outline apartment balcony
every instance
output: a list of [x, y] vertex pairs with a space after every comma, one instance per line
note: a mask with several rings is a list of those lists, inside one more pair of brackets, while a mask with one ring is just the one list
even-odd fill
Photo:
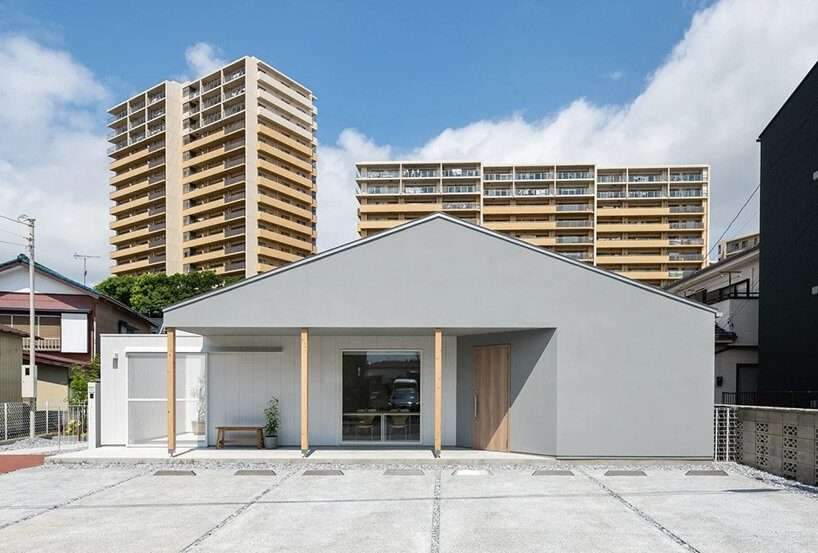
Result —
[[127, 171], [115, 175], [110, 178], [109, 183], [112, 185], [120, 184], [127, 181], [134, 180], [156, 170], [159, 167], [165, 164], [164, 155], [162, 158], [156, 161], [151, 160], [141, 165], [134, 167]]
[[657, 216], [680, 215], [693, 213], [700, 214], [704, 212], [703, 206], [681, 206], [659, 207], [612, 207], [598, 206], [598, 216]]
[[191, 172], [189, 168], [182, 181], [183, 185], [219, 176], [223, 176], [223, 174], [230, 171], [234, 171], [238, 168], [245, 165], [245, 156], [239, 156], [239, 157], [227, 159], [212, 166], [196, 172]]
[[157, 103], [164, 99], [165, 99], [165, 93], [163, 92], [152, 96], [148, 98], [148, 105], [152, 105]]
[[536, 231], [553, 230], [557, 228], [555, 221], [484, 221], [483, 225], [487, 228], [494, 230], [503, 232], [516, 231]]
[[314, 185], [311, 177], [304, 176], [281, 164], [259, 158], [258, 164], [258, 168], [261, 169], [288, 181], [301, 186], [308, 190], [312, 190]]
[[426, 214], [431, 213], [438, 212], [443, 210], [443, 204], [439, 203], [390, 203], [388, 204], [361, 204], [359, 207], [360, 213], [364, 214], [373, 213], [422, 213]]
[[687, 270], [668, 270], [668, 279], [681, 279], [696, 273], [699, 270], [693, 269]]
[[[315, 234], [313, 227], [309, 224], [305, 224], [295, 221], [273, 214], [260, 211], [257, 218], [261, 221], [285, 228], [309, 237], [313, 237]], [[395, 223], [399, 224], [400, 222]]]
[[583, 180], [594, 179], [594, 175], [593, 171], [557, 171], [556, 176], [557, 180]]
[[479, 210], [481, 205], [477, 202], [444, 202], [442, 205], [443, 210], [450, 211], [464, 211], [462, 210], [472, 211]]
[[112, 160], [109, 167], [112, 171], [116, 171], [121, 168], [134, 163], [142, 161], [154, 152], [158, 152], [164, 149], [165, 145], [162, 141], [159, 146], [152, 144], [148, 145], [127, 155], [117, 159]]
[[679, 190], [671, 189], [668, 197], [674, 198], [695, 197], [704, 197], [702, 189], [683, 189]]
[[236, 121], [214, 132], [191, 141], [184, 145], [184, 150], [188, 151], [204, 147], [214, 142], [236, 138], [244, 132], [244, 121]]
[[593, 228], [594, 224], [592, 220], [562, 220], [558, 219], [556, 222], [556, 228]]
[[360, 170], [356, 178], [359, 180], [380, 180], [387, 179], [391, 180], [400, 178], [400, 170], [378, 170], [366, 169], [361, 172]]
[[556, 213], [556, 205], [521, 204], [516, 205], [485, 205], [482, 212], [486, 215], [503, 215], [526, 214], [547, 214]]
[[669, 262], [669, 256], [661, 254], [646, 254], [642, 255], [638, 254], [626, 255], [603, 255], [597, 254], [597, 264], [601, 266], [612, 264], [621, 265], [644, 264], [654, 265], [661, 264], [665, 264]]
[[443, 178], [475, 178], [480, 177], [480, 170], [476, 168], [447, 168], [442, 171]]
[[667, 182], [667, 176], [663, 174], [656, 175], [629, 175], [629, 183], [650, 183]]
[[165, 263], [164, 261], [157, 258], [146, 258], [135, 261], [122, 263], [118, 263], [111, 268], [111, 271], [113, 275], [125, 274], [144, 271], [148, 270], [157, 265]]
[[510, 188], [484, 188], [483, 192], [484, 196], [491, 197], [509, 197], [513, 195], [513, 190]]
[[627, 197], [629, 199], [647, 199], [666, 198], [667, 196], [664, 191], [658, 190], [629, 190]]
[[552, 247], [556, 245], [556, 237], [524, 237], [520, 239], [533, 245], [544, 247], [542, 246]]
[[257, 181], [259, 187], [280, 193], [309, 206], [313, 205], [314, 202], [312, 194], [298, 190], [286, 184], [260, 175]]
[[622, 199], [626, 197], [625, 191], [597, 191], [597, 198], [602, 199]]
[[666, 280], [671, 278], [668, 271], [656, 270], [619, 270], [613, 269], [613, 271], [622, 276], [636, 280]]
[[463, 185], [443, 185], [442, 192], [443, 190], [443, 194], [478, 194], [479, 190], [477, 186]]
[[421, 195], [426, 194], [440, 194], [440, 189], [436, 186], [404, 186], [404, 194], [417, 194]]
[[395, 219], [385, 220], [359, 220], [358, 226], [359, 232], [361, 231], [382, 230], [389, 229], [412, 220], [412, 218], [400, 220]]
[[503, 173], [491, 172], [484, 172], [483, 177], [484, 181], [514, 181], [514, 176], [512, 172]]
[[[681, 247], [694, 247], [700, 249], [703, 245], [703, 239], [621, 239], [615, 240], [599, 237], [597, 241], [597, 249], [604, 249], [639, 248], [654, 248]], [[601, 224], [597, 226], [598, 232], [603, 232], [607, 229]]]
[[305, 160], [275, 147], [264, 142], [258, 141], [258, 152], [274, 157], [279, 160], [283, 161], [297, 168], [310, 175], [314, 175], [314, 169], [312, 160]]
[[515, 174], [515, 180], [520, 181], [549, 181], [554, 180], [555, 176], [554, 172], [523, 172], [517, 171]]
[[237, 205], [240, 202], [244, 202], [245, 198], [244, 190], [238, 192], [234, 192], [218, 198], [185, 208], [182, 212], [183, 217], [190, 217], [218, 209], [222, 209]]
[[593, 195], [592, 189], [588, 188], [572, 188], [556, 187], [556, 196], [578, 196]]
[[265, 205], [297, 216], [307, 220], [311, 220], [313, 216], [313, 212], [310, 203], [303, 207], [302, 207], [287, 203], [274, 197], [268, 196], [264, 194], [259, 194], [258, 199], [259, 204]]
[[[52, 352], [61, 352], [61, 338], [57, 337], [35, 337], [35, 351]], [[23, 351], [31, 351], [31, 337], [23, 337], [22, 342], [22, 347]]]
[[260, 106], [258, 110], [259, 115], [266, 118], [274, 124], [281, 126], [295, 133], [308, 141], [312, 142], [313, 138], [313, 133], [311, 129], [306, 129], [267, 108]]
[[228, 223], [232, 223], [236, 224], [240, 219], [245, 217], [245, 211], [243, 207], [239, 206], [230, 210], [225, 213], [221, 213], [202, 220], [183, 223], [183, 233], [195, 232], [216, 227], [220, 227]]
[[359, 195], [396, 195], [400, 194], [400, 188], [397, 186], [370, 186], [363, 188], [359, 191]]
[[310, 98], [298, 92], [294, 89], [262, 70], [259, 70], [258, 75], [259, 80], [265, 84], [273, 87], [277, 91], [282, 93], [292, 100], [293, 100], [309, 111], [315, 111], [314, 107]]
[[561, 255], [573, 259], [577, 261], [581, 261], [585, 262], [592, 261], [592, 256], [586, 252], [569, 252], [557, 251]]
[[164, 210], [164, 206], [162, 206], [162, 211], [158, 211], [152, 214], [153, 209], [146, 209], [139, 213], [126, 217], [117, 219], [113, 221], [109, 225], [112, 230], [120, 230], [143, 223], [145, 223], [151, 219], [161, 214]]
[[403, 169], [402, 176], [406, 179], [417, 179], [436, 178], [436, 179], [441, 177], [441, 172], [436, 169]]
[[284, 101], [262, 88], [259, 88], [259, 97], [261, 100], [274, 106], [280, 110], [285, 112], [290, 116], [296, 119], [308, 128], [312, 125], [312, 113], [305, 113], [293, 105]]
[[258, 246], [258, 254], [270, 258], [279, 260], [285, 263], [297, 261], [303, 258], [305, 256], [293, 254], [276, 249], [266, 246]]
[[164, 115], [165, 115], [166, 111], [164, 108], [148, 112], [147, 120], [150, 122]]
[[690, 172], [688, 173], [671, 173], [670, 180], [673, 182], [702, 182], [705, 180], [702, 172]]
[[313, 249], [313, 245], [311, 241], [300, 239], [269, 230], [265, 229], [259, 229], [258, 234], [259, 238], [304, 250], [306, 254], [311, 253]]
[[599, 233], [606, 232], [662, 232], [670, 230], [671, 226], [667, 223], [607, 223], [599, 221], [597, 223], [597, 229]]
[[148, 206], [158, 200], [165, 197], [165, 191], [164, 189], [157, 191], [152, 191], [138, 197], [131, 198], [127, 201], [117, 204], [110, 209], [110, 214], [116, 216], [128, 211]]
[[242, 227], [234, 229], [230, 228], [225, 228], [213, 233], [195, 238], [188, 239], [183, 242], [183, 249], [206, 246], [214, 244], [233, 238], [244, 236], [246, 231], [243, 225]]
[[669, 262], [680, 263], [695, 263], [699, 264], [703, 262], [703, 257], [701, 254], [689, 253], [677, 253], [671, 252], [668, 256]]
[[258, 126], [258, 135], [271, 139], [288, 147], [311, 159], [314, 159], [314, 152], [311, 145], [304, 144], [261, 122]]
[[597, 175], [597, 182], [602, 184], [617, 183], [625, 183], [626, 179], [625, 175]]
[[531, 197], [531, 196], [538, 197], [549, 197], [553, 195], [553, 193], [550, 189], [544, 188], [521, 188], [517, 187], [514, 191], [514, 196]]
[[587, 244], [589, 245], [593, 243], [593, 237], [589, 236], [556, 236], [556, 245], [565, 244]]
[[191, 255], [185, 255], [182, 260], [184, 264], [205, 263], [215, 261], [230, 256], [243, 255], [245, 251], [245, 247], [244, 243], [234, 245], [219, 247], [206, 252], [199, 253]]
[[593, 204], [556, 204], [556, 211], [561, 212], [589, 212], [593, 211]]
[[183, 193], [182, 197], [183, 201], [195, 200], [204, 196], [208, 196], [214, 193], [223, 191], [226, 193], [241, 189], [245, 183], [245, 175], [242, 173], [237, 175], [214, 179], [205, 183], [200, 183], [200, 186], [194, 189], [190, 189]]
[[703, 230], [704, 226], [703, 222], [691, 221], [678, 221], [669, 223], [669, 228], [675, 230]]
[[114, 260], [132, 257], [137, 254], [149, 251], [152, 248], [148, 242], [144, 242], [135, 245], [116, 248], [109, 256]]
[[[245, 142], [243, 137], [239, 137], [201, 154], [194, 157], [190, 157], [183, 161], [183, 170], [207, 162], [216, 160], [224, 156], [227, 156], [232, 153], [237, 153], [244, 148]], [[186, 150], [186, 156], [192, 150]]]

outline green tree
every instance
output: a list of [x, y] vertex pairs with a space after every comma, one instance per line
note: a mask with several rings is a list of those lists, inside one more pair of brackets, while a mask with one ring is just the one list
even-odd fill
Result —
[[100, 373], [99, 357], [94, 357], [89, 365], [76, 365], [72, 367], [70, 371], [69, 396], [69, 404], [73, 405], [78, 404], [85, 404], [87, 401], [87, 392], [89, 382], [99, 379]]
[[199, 271], [188, 273], [180, 273], [169, 275], [162, 273], [150, 273], [137, 275], [112, 276], [96, 285], [96, 290], [114, 298], [142, 314], [151, 317], [160, 317], [165, 307], [192, 297], [238, 281], [239, 277], [232, 277], [224, 278], [211, 271]]

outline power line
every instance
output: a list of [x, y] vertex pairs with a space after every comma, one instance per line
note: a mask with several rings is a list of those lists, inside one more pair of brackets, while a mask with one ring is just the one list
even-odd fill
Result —
[[721, 235], [714, 244], [708, 252], [707, 255], [708, 258], [718, 244], [724, 237], [740, 215], [749, 203], [760, 187], [760, 182], [754, 189], [750, 195], [725, 229]]
[[17, 219], [13, 218], [0, 214], [0, 219], [4, 219], [12, 222], [26, 226], [28, 225], [28, 223], [21, 221]]
[[0, 243], [10, 245], [17, 246], [21, 246], [25, 247], [28, 245], [24, 243], [11, 242], [9, 241], [0, 240]]

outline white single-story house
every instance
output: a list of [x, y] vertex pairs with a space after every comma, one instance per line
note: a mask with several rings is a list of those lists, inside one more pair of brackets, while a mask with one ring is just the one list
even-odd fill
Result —
[[102, 445], [214, 446], [217, 426], [264, 424], [263, 409], [272, 397], [279, 398], [281, 411], [280, 444], [299, 447], [403, 445], [440, 449], [453, 446], [551, 455], [563, 458], [712, 458], [712, 405], [714, 309], [443, 214], [436, 214], [339, 247], [169, 307], [163, 314], [167, 336], [104, 336], [102, 342], [101, 400], [101, 439]]

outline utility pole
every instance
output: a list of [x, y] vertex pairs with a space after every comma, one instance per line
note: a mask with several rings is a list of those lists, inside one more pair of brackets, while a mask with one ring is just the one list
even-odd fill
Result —
[[83, 285], [87, 285], [87, 259], [96, 259], [101, 257], [97, 255], [93, 255], [81, 254], [75, 253], [73, 257], [76, 259], [82, 259], [83, 263]]
[[29, 230], [29, 234], [27, 238], [29, 254], [29, 325], [30, 329], [29, 356], [29, 369], [32, 380], [32, 395], [29, 406], [30, 437], [34, 439], [36, 427], [37, 376], [36, 353], [35, 281], [35, 219], [24, 214], [18, 217], [18, 221], [26, 225]]

